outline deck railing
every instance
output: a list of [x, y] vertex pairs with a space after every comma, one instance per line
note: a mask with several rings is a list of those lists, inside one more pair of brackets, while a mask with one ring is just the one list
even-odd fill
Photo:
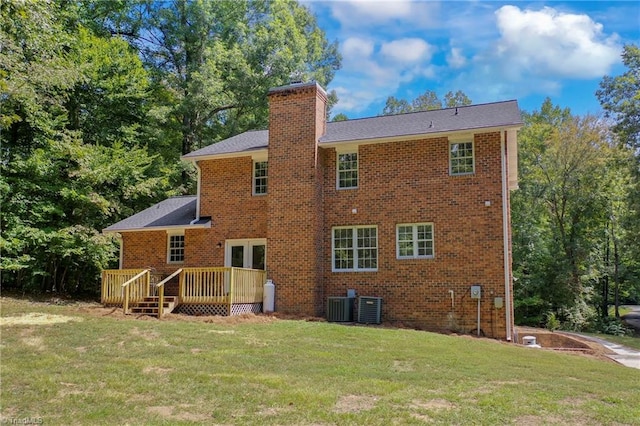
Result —
[[[149, 270], [141, 269], [124, 269], [120, 270], [102, 270], [102, 277], [101, 303], [109, 305], [123, 305], [125, 293], [123, 289], [123, 285], [138, 275], [146, 271], [145, 275], [138, 279], [142, 282], [147, 282], [146, 287], [148, 290], [148, 282]], [[136, 285], [136, 291], [140, 286]], [[136, 294], [133, 296], [137, 298]]]
[[158, 283], [151, 286], [154, 290], [155, 295], [157, 295], [158, 299], [158, 318], [161, 318], [163, 316], [164, 304], [164, 296], [165, 284], [178, 275], [182, 272], [182, 269], [179, 269]]
[[209, 304], [256, 303], [262, 302], [263, 288], [266, 277], [266, 271], [231, 267], [213, 267], [209, 268], [184, 268], [180, 276], [179, 293], [180, 304]]
[[[150, 285], [151, 279], [150, 269], [104, 270], [102, 274], [102, 288], [101, 303], [111, 305], [121, 305], [126, 311], [130, 304], [143, 300], [145, 296], [158, 295], [161, 303], [164, 298], [164, 286], [172, 278], [179, 274], [178, 304], [217, 304], [260, 303], [263, 299], [263, 289], [266, 278], [266, 271], [231, 267], [204, 267], [200, 268], [181, 268], [157, 284]], [[163, 315], [160, 309], [159, 316]]]
[[144, 270], [121, 285], [124, 294], [123, 309], [125, 314], [129, 313], [129, 307], [130, 303], [136, 303], [143, 300], [149, 295], [150, 289], [150, 270]]

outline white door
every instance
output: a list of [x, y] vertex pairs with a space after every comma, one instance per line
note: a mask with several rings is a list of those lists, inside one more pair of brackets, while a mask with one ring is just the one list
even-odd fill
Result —
[[265, 270], [266, 268], [266, 239], [244, 239], [242, 240], [227, 240], [225, 244], [225, 266]]

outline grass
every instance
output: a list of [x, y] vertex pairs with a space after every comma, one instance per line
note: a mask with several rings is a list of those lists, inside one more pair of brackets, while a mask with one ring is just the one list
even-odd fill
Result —
[[[630, 307], [626, 306], [622, 305], [624, 306], [619, 306], [619, 312], [620, 316], [622, 316], [632, 312], [632, 309]], [[615, 306], [609, 306], [609, 316], [612, 316], [612, 318], [615, 314]]]
[[[417, 331], [347, 326], [318, 322], [280, 320], [212, 322], [122, 318], [102, 316], [76, 306], [61, 306], [2, 298], [2, 319], [38, 313], [48, 315], [49, 324], [2, 324], [2, 376], [1, 413], [3, 422], [19, 419], [40, 419], [48, 425], [128, 424], [132, 425], [219, 424], [373, 425], [434, 423], [439, 424], [640, 424], [640, 371], [588, 357], [527, 348], [468, 337], [453, 337]], [[72, 316], [74, 321], [54, 323]]]
[[586, 333], [580, 332], [583, 334], [599, 338], [610, 342], [615, 343], [635, 349], [640, 350], [640, 338], [636, 337], [628, 336], [616, 336], [599, 333]]

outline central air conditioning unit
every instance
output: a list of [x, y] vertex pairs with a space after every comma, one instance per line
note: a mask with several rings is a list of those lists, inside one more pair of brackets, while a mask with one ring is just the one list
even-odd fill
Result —
[[328, 297], [327, 306], [327, 321], [332, 322], [352, 322], [353, 318], [354, 298], [346, 297]]
[[358, 323], [371, 324], [381, 324], [381, 318], [382, 298], [378, 297], [366, 297], [363, 296], [359, 297], [358, 310]]

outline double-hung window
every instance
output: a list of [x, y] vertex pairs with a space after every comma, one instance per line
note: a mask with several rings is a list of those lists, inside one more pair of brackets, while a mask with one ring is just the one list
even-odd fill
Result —
[[396, 253], [398, 259], [434, 258], [434, 246], [433, 223], [417, 223], [415, 224], [398, 224], [396, 230]]
[[167, 246], [167, 263], [180, 263], [184, 262], [185, 252], [185, 236], [183, 232], [179, 233], [174, 233], [168, 234]]
[[253, 195], [263, 195], [267, 194], [268, 172], [268, 161], [254, 161], [253, 174]]
[[332, 229], [332, 271], [376, 271], [378, 266], [378, 251], [377, 230], [377, 226], [356, 226], [352, 227], [336, 227]]
[[449, 146], [450, 175], [456, 175], [473, 174], [475, 170], [474, 151], [474, 142], [451, 142]]
[[358, 187], [358, 152], [350, 152], [348, 153], [337, 153], [337, 189], [352, 189]]

